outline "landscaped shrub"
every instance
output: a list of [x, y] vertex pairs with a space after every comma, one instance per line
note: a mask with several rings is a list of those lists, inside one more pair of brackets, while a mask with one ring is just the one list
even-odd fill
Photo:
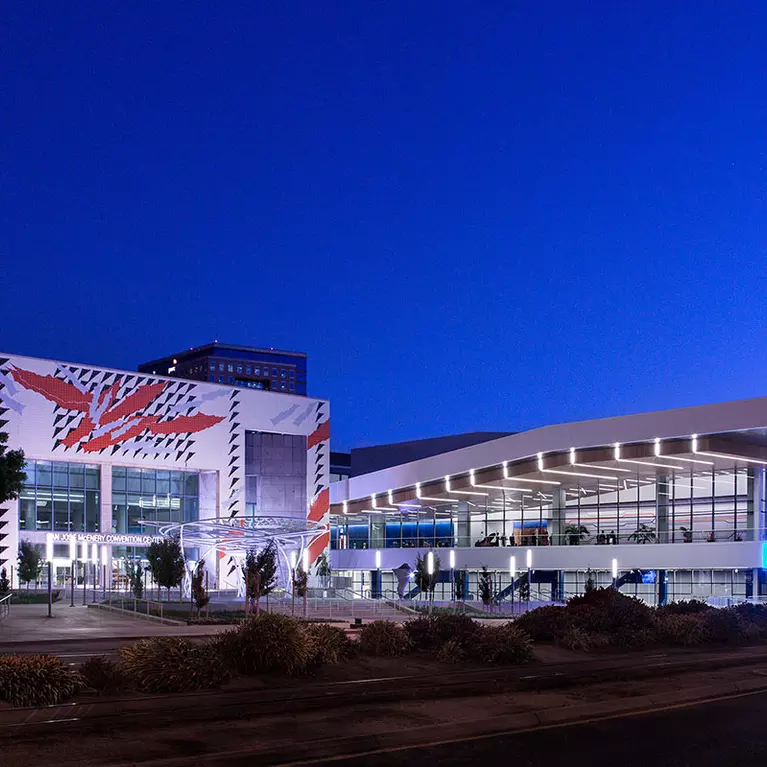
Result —
[[122, 665], [117, 663], [103, 656], [92, 656], [80, 666], [79, 671], [85, 686], [100, 693], [113, 693], [118, 692], [129, 685]]
[[441, 644], [455, 639], [465, 647], [472, 642], [475, 637], [480, 625], [468, 615], [457, 613], [437, 613], [434, 617], [434, 631], [436, 635], [437, 641]]
[[439, 644], [436, 629], [435, 620], [429, 616], [421, 615], [404, 623], [404, 628], [409, 638], [412, 648], [418, 650], [428, 650], [433, 648]]
[[13, 706], [40, 706], [56, 704], [70, 697], [82, 687], [82, 680], [78, 674], [70, 670], [59, 658], [45, 655], [0, 656], [0, 698]]
[[436, 656], [438, 661], [449, 663], [461, 663], [466, 659], [467, 651], [464, 643], [455, 638], [448, 640], [441, 645], [438, 650]]
[[659, 606], [656, 610], [656, 615], [662, 616], [669, 615], [683, 615], [696, 614], [716, 609], [703, 601], [693, 599], [689, 600], [683, 600], [675, 602], [671, 602], [665, 605]]
[[157, 637], [149, 639], [144, 639], [120, 649], [126, 675], [139, 690], [146, 692], [185, 692], [216, 687], [229, 679], [230, 673], [228, 666], [221, 657], [215, 643], [196, 645], [187, 639], [176, 637]]
[[640, 600], [626, 596], [611, 588], [589, 590], [582, 596], [572, 598], [565, 608], [575, 623], [588, 632], [595, 632], [611, 634], [621, 632], [628, 635], [654, 630], [654, 614], [652, 609]]
[[444, 643], [453, 639], [457, 640], [460, 644], [465, 645], [471, 642], [480, 625], [468, 615], [455, 612], [442, 611], [436, 613], [432, 616], [421, 616], [405, 623], [404, 627], [409, 637], [413, 648], [419, 650], [426, 650], [437, 649]]
[[731, 608], [717, 608], [700, 613], [698, 616], [702, 629], [708, 637], [709, 641], [717, 643], [735, 643], [743, 641], [744, 637], [740, 619], [737, 612]]
[[242, 622], [236, 628], [219, 635], [215, 641], [221, 655], [232, 668], [244, 674], [251, 674], [275, 672], [296, 675], [305, 673], [315, 658], [312, 644], [298, 620], [276, 613], [261, 613]]
[[570, 625], [556, 639], [557, 644], [569, 650], [586, 652], [591, 649], [592, 645], [589, 634], [585, 630], [578, 626], [574, 625]]
[[532, 656], [532, 641], [528, 634], [513, 623], [509, 623], [496, 626], [483, 626], [477, 631], [476, 636], [471, 648], [471, 656], [479, 662], [490, 664], [515, 664], [527, 662]]
[[732, 609], [738, 616], [742, 620], [758, 626], [767, 629], [767, 605], [744, 602], [735, 606]]
[[378, 620], [363, 625], [358, 638], [360, 651], [364, 654], [375, 656], [399, 656], [411, 650], [411, 641], [405, 629], [399, 624], [389, 621]]
[[528, 633], [534, 641], [553, 641], [563, 634], [572, 621], [571, 615], [565, 607], [552, 605], [544, 606], [528, 611], [517, 618], [515, 624]]
[[312, 665], [335, 664], [351, 654], [353, 646], [345, 632], [339, 627], [326, 624], [304, 624], [302, 629], [306, 638], [310, 645], [312, 653]]
[[660, 613], [657, 618], [656, 624], [658, 637], [661, 641], [672, 645], [685, 646], [693, 646], [702, 644], [708, 641], [708, 636], [702, 625], [700, 618], [700, 613], [682, 613], [678, 614], [670, 613]]

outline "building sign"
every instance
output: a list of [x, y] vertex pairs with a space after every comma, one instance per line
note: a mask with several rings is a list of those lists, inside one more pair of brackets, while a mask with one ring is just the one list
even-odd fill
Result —
[[82, 542], [104, 544], [138, 546], [146, 546], [150, 544], [154, 541], [162, 540], [162, 538], [157, 536], [134, 534], [118, 534], [82, 533], [53, 533], [53, 541], [56, 542], [76, 540], [78, 542]]

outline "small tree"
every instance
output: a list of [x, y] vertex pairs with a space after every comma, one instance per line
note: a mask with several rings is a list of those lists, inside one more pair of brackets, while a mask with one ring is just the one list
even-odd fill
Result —
[[315, 575], [319, 578], [321, 583], [324, 588], [328, 587], [332, 573], [327, 553], [323, 551], [316, 560], [315, 567]]
[[488, 570], [487, 566], [483, 566], [479, 577], [478, 590], [479, 596], [484, 606], [490, 605], [492, 601], [493, 595], [492, 577]]
[[243, 570], [246, 587], [246, 597], [255, 608], [257, 613], [260, 612], [260, 598], [267, 595], [273, 591], [276, 585], [277, 565], [277, 550], [276, 545], [272, 539], [262, 550], [250, 549], [246, 552], [246, 561]]
[[417, 556], [414, 574], [414, 580], [416, 585], [429, 599], [430, 603], [433, 603], [434, 590], [439, 578], [440, 570], [440, 561], [438, 556], [432, 553], [433, 559], [433, 572], [429, 575], [428, 568], [428, 557], [422, 557], [419, 553]]
[[178, 586], [182, 583], [185, 573], [185, 560], [178, 535], [158, 541], [153, 541], [147, 548], [148, 568], [158, 586], [158, 597], [160, 587], [166, 587], [168, 595], [168, 601], [170, 601], [170, 589]]
[[0, 571], [0, 596], [5, 596], [10, 590], [10, 584], [9, 580], [7, 576], [7, 572], [4, 566]]
[[528, 577], [528, 573], [524, 572], [519, 578], [519, 597], [520, 601], [529, 602], [530, 598], [530, 583]]
[[191, 582], [191, 588], [192, 598], [197, 608], [197, 615], [199, 616], [202, 609], [208, 604], [210, 597], [205, 587], [205, 563], [202, 558], [197, 564]]
[[304, 617], [306, 617], [306, 600], [308, 589], [308, 573], [304, 570], [302, 562], [300, 560], [294, 569], [293, 578], [293, 599], [297, 596], [303, 599], [304, 605]]
[[17, 498], [27, 478], [26, 474], [23, 470], [25, 462], [23, 450], [7, 450], [8, 433], [0, 432], [0, 504]]
[[465, 571], [461, 570], [456, 570], [454, 573], [454, 592], [456, 601], [464, 601], [466, 597], [466, 592]]
[[126, 568], [126, 572], [130, 589], [136, 599], [142, 599], [144, 591], [143, 574], [143, 569], [140, 561], [127, 561]]
[[23, 539], [20, 543], [18, 558], [18, 573], [19, 581], [27, 584], [27, 588], [29, 588], [29, 582], [38, 580], [42, 569], [42, 557], [40, 552], [33, 544]]

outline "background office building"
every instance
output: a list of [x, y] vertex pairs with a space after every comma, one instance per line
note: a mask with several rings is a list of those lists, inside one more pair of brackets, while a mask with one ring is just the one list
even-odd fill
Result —
[[144, 373], [257, 389], [301, 395], [307, 394], [307, 358], [305, 353], [224, 344], [216, 342], [182, 351], [139, 365], [138, 370]]
[[[616, 582], [622, 591], [654, 603], [693, 598], [724, 601], [751, 598], [767, 593], [764, 582], [765, 498], [765, 469], [767, 458], [767, 398], [756, 399], [546, 427], [509, 435], [357, 475], [353, 464], [350, 478], [334, 483], [331, 490], [331, 560], [334, 570], [377, 595], [394, 596], [398, 584], [394, 571], [415, 566], [416, 555], [431, 552], [440, 560], [441, 575], [436, 598], [450, 600], [456, 571], [461, 573], [470, 599], [477, 599], [479, 574], [486, 566], [492, 575], [496, 601], [505, 603], [520, 583], [529, 568], [532, 600], [559, 600], [582, 592], [589, 577], [599, 586]], [[405, 594], [418, 599], [418, 590], [408, 587]]]
[[[225, 385], [0, 354], [0, 428], [9, 434], [9, 446], [25, 451], [27, 479], [19, 498], [0, 506], [0, 567], [13, 568], [21, 538], [45, 549], [52, 541], [56, 583], [64, 583], [72, 559], [102, 562], [115, 578], [125, 573], [125, 560], [140, 557], [163, 525], [217, 518], [236, 530], [262, 517], [289, 518], [318, 525], [310, 547], [311, 562], [326, 547], [329, 497], [329, 406], [327, 401], [295, 395], [235, 388]], [[236, 587], [230, 577], [236, 560], [207, 553], [211, 586]], [[206, 555], [195, 550], [189, 558]]]

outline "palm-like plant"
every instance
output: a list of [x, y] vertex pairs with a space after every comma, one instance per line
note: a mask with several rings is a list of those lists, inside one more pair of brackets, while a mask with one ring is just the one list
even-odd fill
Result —
[[569, 524], [564, 527], [564, 533], [570, 545], [578, 545], [583, 537], [588, 534], [588, 530], [584, 525]]
[[637, 543], [641, 543], [654, 542], [656, 538], [655, 528], [645, 524], [641, 524], [636, 531], [628, 536], [628, 540], [633, 540]]

